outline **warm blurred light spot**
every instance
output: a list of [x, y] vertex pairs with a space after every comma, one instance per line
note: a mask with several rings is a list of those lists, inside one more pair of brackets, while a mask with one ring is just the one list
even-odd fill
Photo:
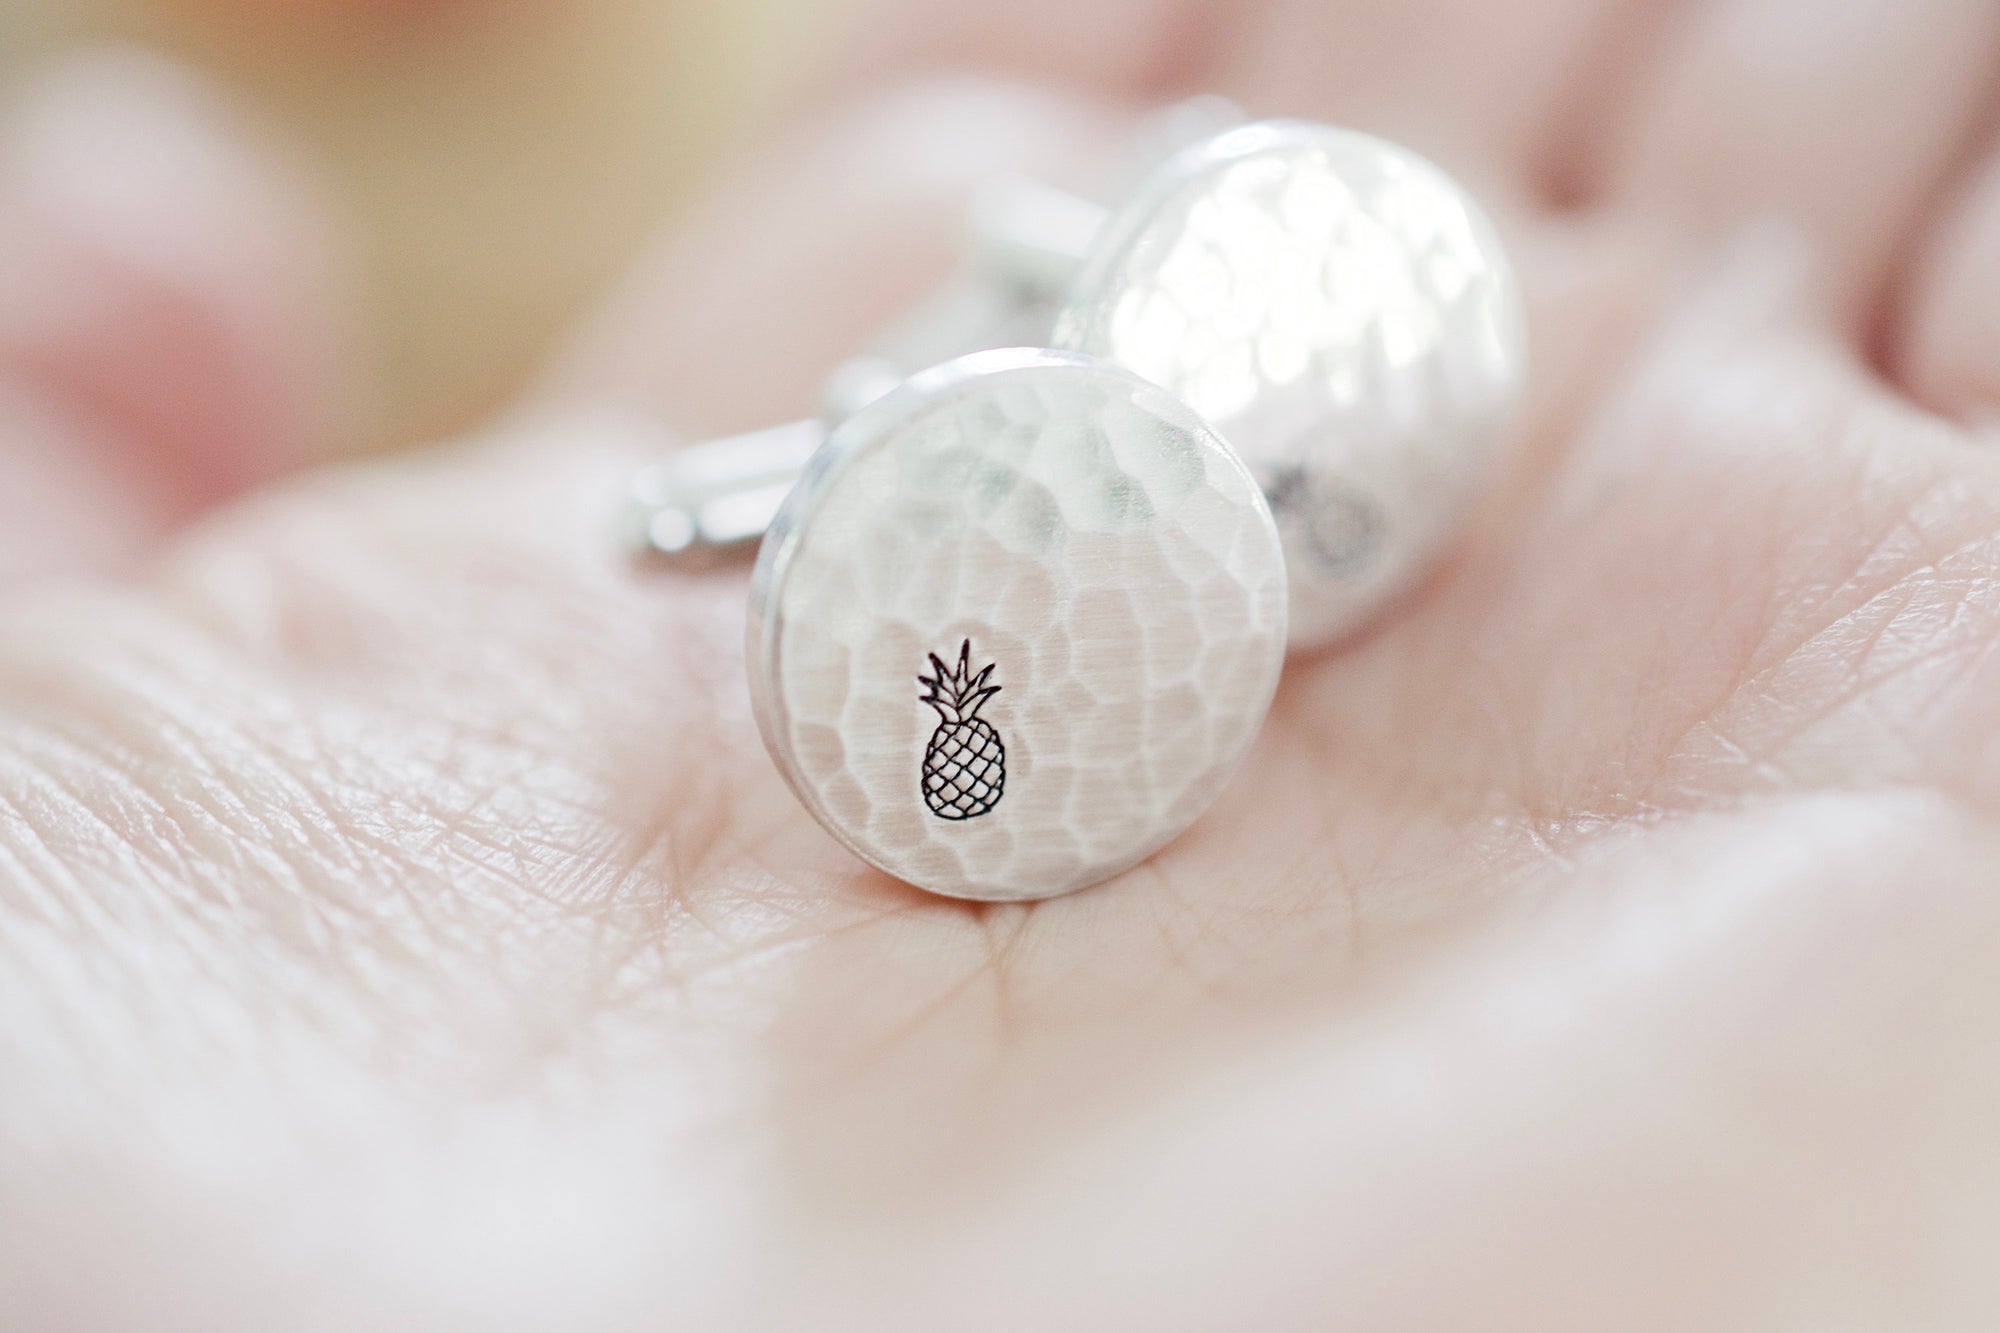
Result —
[[352, 25], [376, 25], [389, 27], [446, 15], [517, 7], [517, 0], [158, 0], [160, 8], [214, 16], [270, 27], [287, 25], [337, 28]]
[[137, 41], [177, 55], [220, 80], [306, 149], [308, 165], [326, 179], [365, 284], [357, 300], [371, 373], [365, 392], [375, 421], [367, 443], [400, 443], [457, 431], [504, 403], [536, 368], [549, 347], [698, 186], [760, 107], [767, 105], [839, 5], [828, 0], [72, 0], [28, 5], [0, 21], [0, 46], [31, 53], [102, 40]]

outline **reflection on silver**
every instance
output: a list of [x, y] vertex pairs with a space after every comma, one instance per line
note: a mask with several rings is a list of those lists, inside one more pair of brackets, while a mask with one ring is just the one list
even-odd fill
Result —
[[[904, 368], [1000, 342], [1041, 343], [1053, 323], [1059, 344], [1122, 364], [1186, 399], [1248, 462], [1276, 512], [1291, 566], [1293, 647], [1316, 648], [1358, 628], [1450, 548], [1487, 481], [1513, 422], [1526, 374], [1526, 336], [1515, 279], [1493, 229], [1469, 197], [1442, 172], [1408, 151], [1367, 136], [1306, 123], [1266, 122], [1213, 135], [1169, 160], [1116, 216], [1050, 189], [998, 184], [974, 211], [975, 260], [991, 269], [985, 281], [963, 274], [831, 379], [824, 400], [828, 420], [838, 422], [888, 391]], [[696, 448], [660, 467], [632, 522], [641, 544], [681, 565], [700, 565], [747, 545], [790, 479], [771, 471], [772, 442], [758, 436]], [[775, 455], [816, 438], [811, 422], [781, 429]], [[1193, 103], [1185, 115], [1212, 125], [1230, 108]], [[1072, 294], [1059, 311], [1055, 292], [1066, 283]], [[736, 467], [733, 480], [704, 475]]]
[[1285, 570], [1277, 532], [1255, 482], [1230, 450], [1182, 403], [1127, 371], [1077, 354], [1012, 350], [978, 354], [923, 373], [838, 428], [783, 506], [757, 564], [747, 648], [753, 696], [765, 744], [803, 803], [847, 847], [893, 876], [940, 894], [988, 901], [1045, 898], [1098, 882], [1144, 859], [1184, 830], [1217, 796], [1267, 712], [1285, 652]]
[[826, 427], [816, 420], [806, 420], [680, 449], [640, 471], [631, 483], [626, 522], [628, 546], [640, 554], [685, 568], [700, 568], [749, 549], [761, 540], [807, 462], [826, 438]]
[[1306, 123], [1266, 122], [1227, 132], [1171, 161], [1101, 234], [1057, 325], [1057, 344], [1114, 360], [1184, 398], [1242, 455], [1274, 501], [1291, 566], [1293, 646], [1315, 647], [1349, 632], [1422, 573], [1447, 549], [1489, 476], [1516, 413], [1526, 370], [1526, 333], [1515, 279], [1493, 228], [1460, 186], [1421, 157], [1373, 137]]
[[1267, 485], [1268, 498], [1281, 531], [1289, 531], [1307, 546], [1313, 563], [1330, 576], [1359, 577], [1374, 565], [1384, 534], [1384, 519], [1370, 498], [1342, 486], [1338, 478], [1312, 473], [1298, 466], [1286, 465], [1274, 471]]

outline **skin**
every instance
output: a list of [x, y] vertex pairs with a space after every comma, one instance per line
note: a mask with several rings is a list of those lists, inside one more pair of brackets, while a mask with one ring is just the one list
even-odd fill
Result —
[[[15, 158], [0, 217], [56, 248], [97, 300], [0, 317], [0, 533], [40, 520], [0, 614], [0, 1301], [14, 1328], [1604, 1329], [1983, 1328], [2000, 1316], [2000, 1043], [2000, 470], [1985, 425], [1995, 403], [2000, 11], [1964, 0], [1720, 0], [1674, 7], [1599, 0], [1062, 4], [1023, 0], [884, 22], [809, 110], [675, 225], [503, 426], [440, 450], [257, 485], [330, 427], [312, 212], [211, 105], [117, 65], [86, 71], [229, 164], [171, 192], [188, 225], [131, 258], [156, 200], [59, 206]], [[1121, 106], [1197, 87], [1399, 135], [1474, 181], [1503, 217], [1533, 306], [1538, 378], [1511, 474], [1451, 565], [1358, 641], [1290, 668], [1271, 722], [1224, 801], [1184, 839], [1117, 882], [1038, 906], [975, 907], [926, 898], [858, 865], [798, 809], [757, 744], [740, 671], [743, 574], [638, 575], [604, 539], [609, 497], [652, 437], [750, 424], [804, 404], [821, 369], [946, 265], [963, 193], [992, 169], [1076, 176], [1121, 140]], [[865, 96], [849, 90], [968, 59], [1065, 88], [935, 82]], [[213, 401], [198, 433], [167, 396], [194, 383]], [[256, 215], [259, 247], [218, 239]]]

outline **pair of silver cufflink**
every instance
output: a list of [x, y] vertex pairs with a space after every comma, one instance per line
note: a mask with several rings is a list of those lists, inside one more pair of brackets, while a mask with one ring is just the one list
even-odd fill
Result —
[[[1048, 898], [1104, 880], [1150, 856], [1189, 827], [1219, 794], [1268, 712], [1287, 652], [1321, 648], [1360, 627], [1444, 554], [1494, 469], [1523, 393], [1527, 342], [1516, 281], [1492, 226], [1458, 184], [1422, 158], [1377, 138], [1305, 122], [1258, 122], [1211, 133], [1172, 155], [1111, 215], [1047, 197], [987, 219], [986, 326], [1048, 320], [1047, 346], [972, 352], [906, 377], [866, 358], [834, 378], [827, 425], [811, 421], [681, 451], [636, 479], [632, 538], [656, 558], [697, 565], [759, 542], [747, 637], [751, 694], [766, 747], [805, 807], [847, 847], [882, 870], [933, 893], [982, 901]], [[1042, 298], [1064, 292], [1051, 320]]]

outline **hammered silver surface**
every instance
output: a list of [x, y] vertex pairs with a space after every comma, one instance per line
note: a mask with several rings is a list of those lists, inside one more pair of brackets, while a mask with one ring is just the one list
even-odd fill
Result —
[[1290, 562], [1292, 643], [1317, 647], [1350, 632], [1426, 569], [1449, 546], [1486, 482], [1513, 421], [1525, 378], [1527, 341], [1515, 279], [1493, 227], [1448, 175], [1411, 152], [1373, 137], [1308, 123], [1264, 122], [1228, 132], [1174, 160], [1111, 222], [1087, 259], [1057, 329], [1057, 344], [1116, 361], [1182, 397], [1238, 450], [1270, 497]]
[[[921, 374], [838, 429], [780, 512], [754, 577], [748, 647], [752, 694], [768, 749], [802, 801], [849, 848], [892, 875], [938, 894], [989, 901], [1045, 898], [1096, 883], [1144, 859], [1187, 828], [1216, 798], [1267, 713], [1286, 651], [1285, 569], [1276, 530], [1256, 483], [1233, 453], [1182, 403], [1124, 370], [1075, 354], [1011, 350], [977, 354]], [[970, 780], [943, 764], [972, 764]]]

